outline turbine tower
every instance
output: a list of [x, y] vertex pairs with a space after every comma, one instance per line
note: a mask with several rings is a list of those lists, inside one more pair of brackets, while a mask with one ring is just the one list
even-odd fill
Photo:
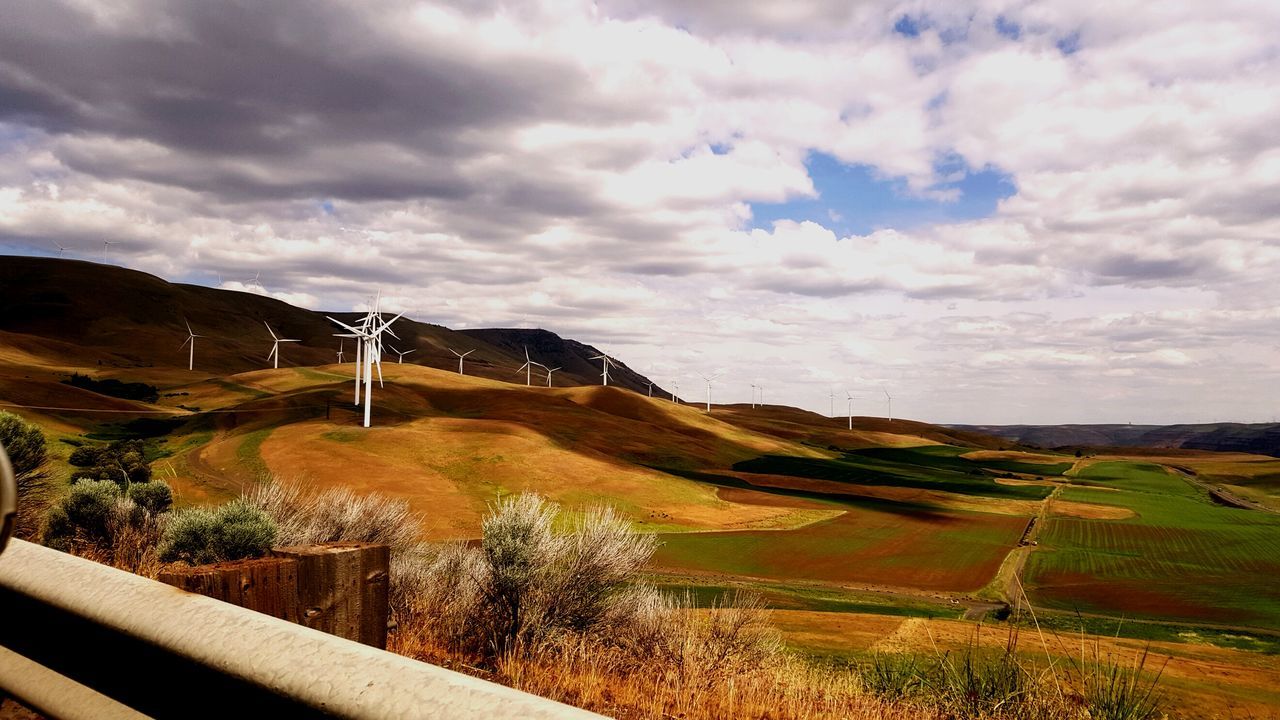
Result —
[[395, 347], [388, 346], [393, 352], [397, 353], [398, 357], [398, 364], [403, 364], [403, 357], [406, 355], [416, 351], [416, 348], [405, 351], [401, 351], [394, 348]]
[[189, 354], [189, 370], [193, 370], [194, 364], [194, 339], [198, 337], [204, 337], [194, 333], [191, 328], [188, 322], [184, 318], [184, 323], [188, 331], [188, 338], [184, 342], [180, 348], [190, 345]]
[[545, 366], [541, 366], [546, 370], [547, 376], [547, 387], [552, 387], [552, 377], [553, 373], [562, 369], [561, 367], [551, 368]]
[[756, 394], [757, 386], [754, 382], [751, 385], [752, 390], [751, 403], [751, 407], [754, 409], [756, 406]]
[[830, 406], [829, 417], [835, 418], [834, 409], [834, 391], [830, 389], [829, 394]]
[[600, 355], [594, 356], [588, 359], [594, 360], [598, 359], [602, 360], [602, 366], [603, 370], [602, 375], [604, 387], [609, 385], [609, 369], [612, 363], [611, 357], [610, 357], [602, 353]]
[[711, 407], [712, 385], [713, 381], [719, 378], [720, 376], [719, 372], [710, 376], [700, 374], [706, 382], [707, 393], [706, 406], [706, 412], [711, 413]]
[[463, 353], [459, 353], [451, 348], [448, 349], [459, 358], [458, 373], [461, 375], [465, 375], [464, 368], [464, 358], [475, 350], [473, 349]]
[[882, 390], [886, 398], [887, 404], [888, 417], [887, 419], [892, 422], [892, 397], [885, 386], [882, 385]]
[[280, 343], [297, 342], [301, 340], [282, 338], [278, 337], [264, 320], [264, 324], [274, 340], [272, 349], [267, 358], [269, 361], [273, 361], [273, 368], [277, 370], [280, 356], [279, 349]]

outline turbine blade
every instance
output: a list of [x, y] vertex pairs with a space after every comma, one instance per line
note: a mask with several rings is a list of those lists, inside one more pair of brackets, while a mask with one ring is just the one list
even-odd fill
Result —
[[269, 325], [264, 320], [264, 324], [273, 338], [274, 339], [278, 339]]

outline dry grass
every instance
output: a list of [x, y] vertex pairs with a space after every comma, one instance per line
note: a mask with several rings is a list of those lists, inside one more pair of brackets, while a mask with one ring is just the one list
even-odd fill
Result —
[[332, 488], [316, 491], [306, 489], [300, 483], [270, 479], [248, 489], [244, 494], [245, 501], [264, 512], [274, 520], [277, 526], [277, 546], [312, 545], [343, 541], [387, 544], [397, 553], [414, 545], [418, 540], [420, 521], [410, 510], [406, 502], [373, 493], [360, 495], [345, 488]]

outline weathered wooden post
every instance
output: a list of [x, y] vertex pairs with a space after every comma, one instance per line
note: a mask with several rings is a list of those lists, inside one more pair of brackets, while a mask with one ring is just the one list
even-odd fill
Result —
[[167, 584], [385, 650], [389, 615], [388, 585], [389, 547], [385, 545], [340, 542], [313, 546], [279, 548], [272, 551], [272, 557], [202, 566], [171, 568], [160, 573], [158, 579]]
[[186, 568], [170, 569], [160, 572], [158, 580], [173, 586], [293, 622], [298, 622], [297, 561], [282, 557], [270, 557]]
[[309, 627], [380, 648], [385, 649], [389, 609], [388, 598], [389, 546], [363, 543], [338, 542], [315, 546], [280, 548], [274, 550], [272, 555], [297, 561], [297, 577], [299, 622]]

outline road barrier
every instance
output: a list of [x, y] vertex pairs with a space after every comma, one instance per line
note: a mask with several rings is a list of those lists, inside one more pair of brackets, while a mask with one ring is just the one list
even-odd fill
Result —
[[33, 709], [54, 718], [215, 717], [300, 717], [457, 719], [508, 718], [587, 720], [598, 715], [222, 602], [20, 540], [13, 540], [0, 558], [0, 689]]

